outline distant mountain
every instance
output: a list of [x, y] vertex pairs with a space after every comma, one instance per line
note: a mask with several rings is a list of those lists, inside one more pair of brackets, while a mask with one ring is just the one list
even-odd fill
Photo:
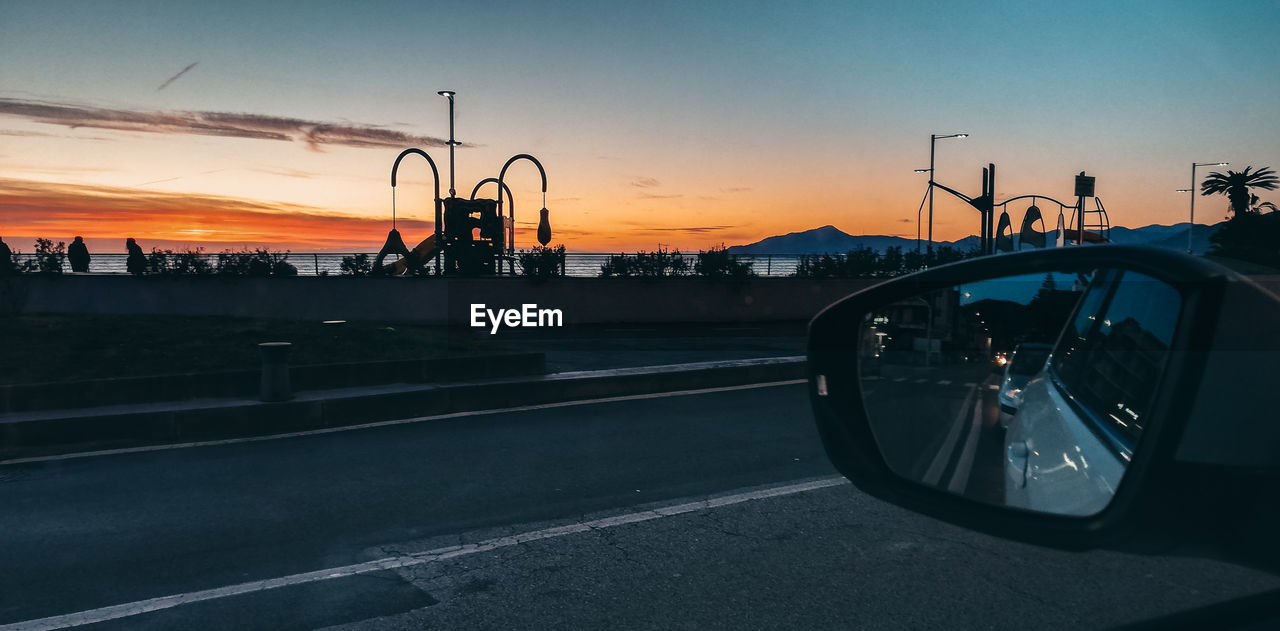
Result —
[[[805, 254], [842, 253], [863, 248], [868, 248], [881, 252], [895, 246], [914, 249], [916, 245], [915, 239], [881, 235], [870, 235], [856, 236], [847, 234], [831, 225], [827, 225], [816, 229], [770, 237], [752, 244], [730, 246], [727, 252], [742, 254]], [[980, 241], [978, 237], [969, 237], [955, 243], [940, 243], [940, 245], [957, 245], [963, 249], [977, 246]]]
[[[773, 254], [809, 254], [842, 253], [867, 247], [880, 253], [895, 245], [907, 251], [916, 247], [916, 239], [879, 235], [850, 235], [830, 225], [805, 231], [769, 237], [751, 244], [727, 247], [729, 253], [758, 255]], [[1148, 245], [1185, 250], [1188, 223], [1170, 225], [1151, 225], [1134, 229], [1118, 226], [1111, 228], [1111, 243], [1133, 245]], [[1197, 253], [1206, 252], [1209, 246], [1209, 238], [1223, 223], [1210, 226], [1196, 224], [1192, 237], [1192, 250]], [[949, 246], [965, 251], [978, 248], [981, 240], [977, 235], [950, 242], [934, 242], [939, 246]]]

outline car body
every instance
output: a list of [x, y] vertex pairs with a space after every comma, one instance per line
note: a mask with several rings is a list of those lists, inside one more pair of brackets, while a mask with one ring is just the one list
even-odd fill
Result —
[[1017, 345], [1004, 371], [998, 396], [1000, 411], [1000, 424], [1004, 427], [1008, 427], [1009, 423], [1021, 404], [1023, 390], [1028, 382], [1041, 371], [1052, 349], [1051, 344], [1027, 342]]
[[1011, 409], [1005, 439], [1005, 503], [1010, 506], [1047, 513], [1084, 516], [1096, 514], [1109, 505], [1130, 461], [1157, 381], [1166, 362], [1181, 299], [1176, 288], [1135, 272], [1112, 270], [1097, 273], [1050, 355], [1044, 345], [1024, 345], [1028, 363], [1018, 367], [1018, 372], [1035, 372], [1021, 389], [1008, 376], [1018, 362], [1017, 352], [1006, 371], [1006, 380], [999, 396], [1003, 422], [1006, 401]]

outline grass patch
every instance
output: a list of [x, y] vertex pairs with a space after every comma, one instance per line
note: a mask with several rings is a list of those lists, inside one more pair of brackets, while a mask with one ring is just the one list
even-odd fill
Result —
[[456, 339], [451, 347], [446, 328], [365, 322], [330, 325], [314, 322], [208, 317], [96, 315], [43, 315], [35, 316], [0, 316], [0, 384], [34, 383], [120, 377], [209, 372], [258, 368], [261, 362], [257, 343], [281, 341], [293, 342], [290, 364], [295, 365], [414, 359], [472, 354], [482, 349], [458, 346]]

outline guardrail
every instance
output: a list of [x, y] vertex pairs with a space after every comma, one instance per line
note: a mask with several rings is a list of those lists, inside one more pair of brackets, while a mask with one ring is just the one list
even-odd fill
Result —
[[[286, 261], [296, 268], [299, 275], [307, 276], [340, 275], [342, 258], [364, 254], [372, 261], [377, 253], [309, 252], [288, 252]], [[730, 255], [730, 259], [739, 262], [751, 263], [753, 274], [762, 277], [787, 277], [795, 274], [801, 255], [797, 254], [774, 254], [770, 255]], [[571, 277], [596, 277], [601, 275], [601, 267], [613, 256], [636, 256], [634, 253], [570, 252], [565, 255], [565, 273]], [[122, 253], [92, 253], [89, 268], [89, 273], [125, 274], [127, 254]], [[691, 271], [698, 258], [696, 253], [678, 253]], [[203, 253], [197, 256], [209, 264], [211, 270], [217, 263], [217, 253]], [[22, 253], [14, 256], [18, 263], [37, 260], [35, 254]], [[70, 272], [70, 265], [64, 260], [63, 271]], [[667, 256], [678, 256], [674, 252]]]

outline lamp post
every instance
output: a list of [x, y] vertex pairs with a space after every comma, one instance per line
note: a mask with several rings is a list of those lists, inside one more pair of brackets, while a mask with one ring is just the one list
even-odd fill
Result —
[[928, 242], [927, 248], [928, 254], [932, 252], [933, 195], [932, 193], [935, 180], [935, 145], [937, 139], [958, 138], [964, 138], [968, 137], [968, 133], [959, 133], [943, 135], [931, 134], [930, 148], [929, 187], [928, 200], [929, 198], [929, 207]]
[[[931, 182], [929, 187], [927, 187], [925, 195], [922, 199], [921, 203], [918, 208], [917, 217], [917, 228], [916, 253], [919, 254], [921, 249], [921, 215], [924, 207], [925, 201], [931, 197], [932, 187]], [[913, 173], [931, 173], [930, 169], [915, 169]]]
[[449, 90], [438, 91], [438, 95], [442, 96], [448, 99], [449, 103], [449, 138], [448, 142], [450, 159], [450, 180], [449, 193], [451, 198], [456, 197], [455, 180], [455, 147], [461, 143], [457, 142], [454, 138], [454, 99], [456, 92]]
[[1187, 253], [1192, 255], [1192, 240], [1194, 224], [1194, 201], [1196, 197], [1196, 187], [1197, 183], [1196, 176], [1196, 169], [1200, 166], [1226, 166], [1230, 163], [1225, 162], [1207, 163], [1199, 163], [1193, 162], [1191, 173], [1191, 185], [1190, 189], [1178, 189], [1178, 192], [1189, 192], [1191, 196], [1190, 209], [1190, 221], [1187, 233]]

